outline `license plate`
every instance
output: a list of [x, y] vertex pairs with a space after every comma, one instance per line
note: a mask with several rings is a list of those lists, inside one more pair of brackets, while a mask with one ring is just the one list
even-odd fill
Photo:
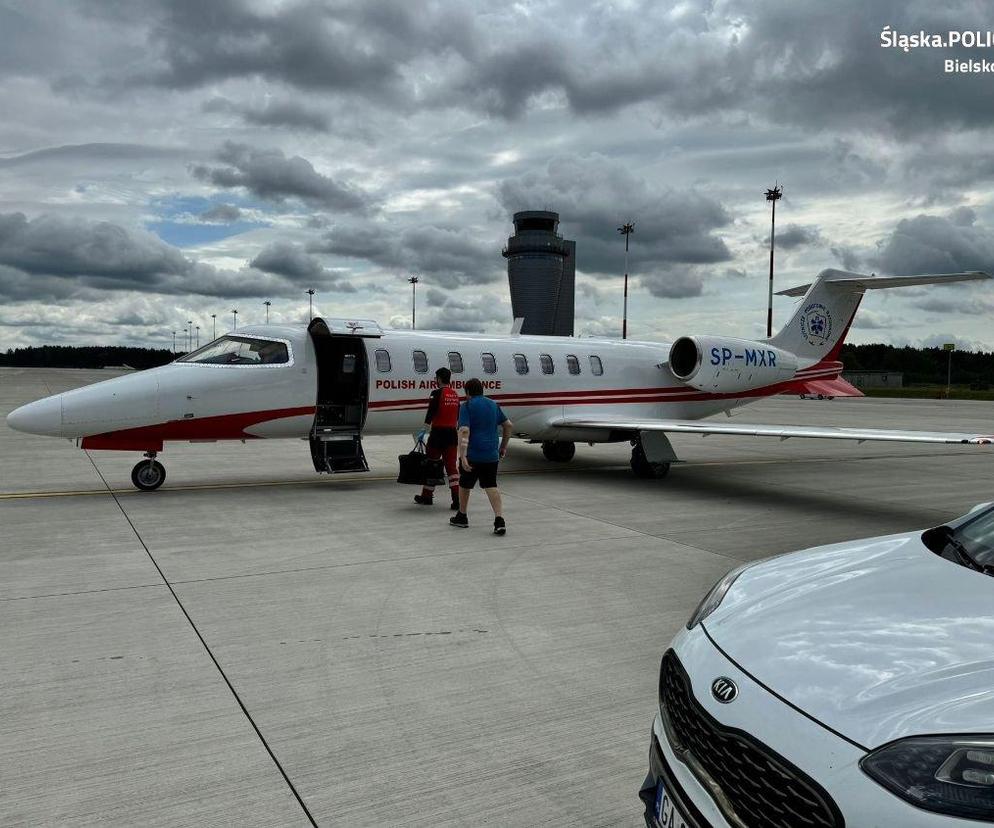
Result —
[[688, 821], [679, 810], [666, 790], [663, 781], [658, 781], [655, 806], [655, 816], [662, 828], [690, 828]]

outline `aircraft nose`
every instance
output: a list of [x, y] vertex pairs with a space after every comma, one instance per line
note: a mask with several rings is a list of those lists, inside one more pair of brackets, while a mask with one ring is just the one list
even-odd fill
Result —
[[32, 434], [51, 436], [62, 436], [62, 404], [61, 395], [55, 395], [19, 407], [7, 415], [6, 420], [8, 426], [15, 430]]

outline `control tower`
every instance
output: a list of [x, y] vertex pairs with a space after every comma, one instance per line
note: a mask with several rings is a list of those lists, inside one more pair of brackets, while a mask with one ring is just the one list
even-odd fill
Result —
[[575, 241], [565, 240], [558, 234], [559, 214], [551, 211], [524, 211], [513, 214], [515, 233], [509, 239], [502, 255], [508, 260], [508, 277], [514, 318], [525, 318], [521, 333], [526, 334], [572, 336], [574, 332], [575, 268]]

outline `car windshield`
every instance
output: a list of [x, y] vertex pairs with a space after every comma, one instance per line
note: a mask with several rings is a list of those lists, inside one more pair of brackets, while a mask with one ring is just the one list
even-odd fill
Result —
[[942, 556], [966, 566], [994, 576], [994, 507], [987, 507], [945, 525], [927, 531], [923, 537], [924, 541], [929, 548]]
[[288, 363], [289, 357], [287, 346], [284, 342], [231, 335], [227, 335], [176, 361], [183, 362], [219, 365], [247, 365], [280, 364]]

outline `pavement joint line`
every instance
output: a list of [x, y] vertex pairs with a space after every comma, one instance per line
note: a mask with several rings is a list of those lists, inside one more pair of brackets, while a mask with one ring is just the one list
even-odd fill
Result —
[[279, 771], [313, 828], [318, 828], [318, 824], [274, 751], [271, 747], [201, 632], [195, 623], [133, 522], [103, 476], [89, 452], [84, 452], [113, 499], [167, 588], [168, 588], [177, 606], [185, 617], [213, 663], [267, 752]]
[[140, 584], [125, 586], [73, 591], [57, 593], [50, 593], [34, 595], [13, 596], [0, 598], [0, 602], [5, 602], [75, 596], [95, 594], [118, 591], [149, 588], [160, 588], [166, 585], [161, 583], [156, 583], [152, 584]]
[[[728, 460], [678, 461], [681, 468], [689, 468], [709, 466], [732, 466], [763, 465], [787, 463], [791, 464], [915, 459], [924, 457], [973, 456], [963, 452], [931, 452], [929, 453], [873, 455], [842, 458], [823, 457]], [[165, 492], [201, 491], [303, 485], [317, 485], [342, 484], [352, 482], [379, 482], [396, 480], [394, 476], [346, 477], [336, 475], [325, 478], [317, 477], [283, 481], [254, 481], [238, 483], [194, 484], [179, 486], [168, 486], [158, 491]], [[149, 495], [154, 493], [144, 492], [134, 488], [112, 489], [109, 485], [103, 489], [59, 491], [0, 492], [0, 501], [12, 500], [107, 495]], [[605, 464], [607, 465], [570, 468], [558, 467], [500, 471], [501, 476], [559, 473], [575, 474], [604, 471], [614, 471], [627, 468], [626, 464]]]

